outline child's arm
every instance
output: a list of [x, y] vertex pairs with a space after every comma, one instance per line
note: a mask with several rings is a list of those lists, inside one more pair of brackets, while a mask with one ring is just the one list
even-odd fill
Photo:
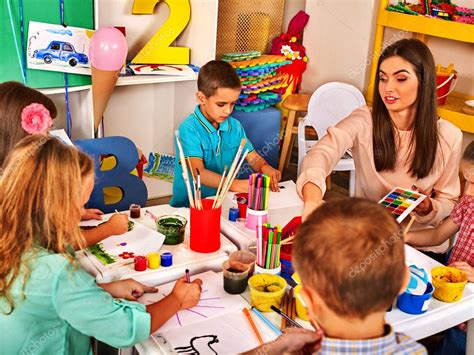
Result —
[[311, 354], [317, 352], [321, 347], [321, 342], [323, 333], [321, 330], [315, 331], [302, 328], [287, 328], [281, 336], [272, 342], [266, 343], [257, 348], [244, 353], [242, 355], [251, 355], [266, 354], [268, 355], [288, 353], [294, 353]]
[[263, 173], [269, 176], [271, 180], [270, 185], [271, 190], [275, 192], [279, 190], [278, 183], [281, 179], [281, 174], [279, 170], [275, 169], [268, 164], [263, 157], [261, 157], [255, 150], [247, 155], [247, 160], [250, 165], [254, 171]]
[[146, 309], [151, 316], [151, 321], [150, 334], [157, 330], [170, 318], [180, 310], [181, 310], [193, 307], [198, 303], [200, 298], [202, 281], [197, 279], [190, 283], [186, 282], [185, 278], [177, 280], [172, 292], [167, 296], [158, 302], [147, 306]]
[[461, 261], [457, 261], [449, 265], [450, 266], [457, 268], [466, 272], [468, 278], [468, 282], [474, 282], [474, 267], [470, 266], [467, 262]]
[[[197, 170], [199, 170], [201, 182], [201, 184], [210, 187], [214, 188], [218, 188], [222, 175], [216, 173], [212, 171], [206, 169], [203, 162], [200, 158], [187, 158], [193, 169], [194, 176], [197, 176]], [[248, 181], [240, 179], [235, 179], [230, 187], [230, 191], [237, 192], [248, 192]], [[228, 169], [231, 167], [229, 165]]]
[[446, 240], [450, 238], [459, 230], [460, 226], [454, 223], [451, 217], [447, 217], [438, 227], [431, 229], [426, 229], [407, 233], [405, 238], [405, 242], [416, 247], [440, 245], [442, 243]]
[[93, 245], [112, 235], [120, 235], [126, 233], [128, 230], [128, 219], [127, 215], [123, 214], [114, 214], [108, 221], [96, 227], [88, 229], [82, 231], [85, 241], [86, 247]]

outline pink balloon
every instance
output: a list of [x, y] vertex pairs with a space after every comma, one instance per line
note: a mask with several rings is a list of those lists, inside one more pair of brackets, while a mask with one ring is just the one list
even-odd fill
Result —
[[108, 71], [115, 71], [120, 69], [124, 64], [127, 54], [127, 45], [126, 40], [121, 31], [113, 27], [104, 27], [96, 30], [90, 41], [89, 53], [92, 66], [98, 69]]

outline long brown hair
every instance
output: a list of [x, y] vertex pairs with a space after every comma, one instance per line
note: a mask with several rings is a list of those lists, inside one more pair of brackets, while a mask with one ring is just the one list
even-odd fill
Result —
[[[23, 288], [29, 277], [29, 262], [28, 251], [34, 255], [40, 248], [64, 255], [73, 263], [73, 256], [68, 252], [69, 246], [81, 247], [85, 244], [78, 225], [82, 211], [82, 178], [93, 173], [93, 163], [89, 157], [73, 147], [67, 146], [55, 138], [45, 135], [32, 135], [26, 137], [17, 144], [5, 162], [0, 181], [0, 298], [5, 298], [10, 309], [7, 313], [13, 311], [15, 305], [10, 290], [17, 277], [21, 277]], [[25, 266], [24, 272], [19, 271]]]
[[55, 118], [57, 114], [57, 110], [52, 100], [40, 92], [34, 89], [28, 87], [19, 82], [9, 81], [0, 84], [0, 167], [15, 144], [28, 134], [21, 128], [21, 112], [26, 106], [32, 103], [39, 103], [45, 106], [49, 111], [51, 118]]
[[433, 57], [428, 47], [421, 41], [414, 39], [403, 39], [391, 45], [384, 50], [378, 61], [376, 78], [374, 88], [372, 118], [373, 116], [373, 151], [376, 171], [394, 170], [397, 153], [397, 145], [395, 139], [395, 128], [392, 120], [378, 90], [380, 65], [385, 60], [394, 56], [399, 56], [413, 65], [418, 79], [418, 86], [416, 103], [416, 113], [410, 145], [414, 151], [410, 169], [411, 174], [419, 179], [426, 177], [432, 169], [435, 161], [438, 148], [438, 120], [436, 102], [435, 70]]

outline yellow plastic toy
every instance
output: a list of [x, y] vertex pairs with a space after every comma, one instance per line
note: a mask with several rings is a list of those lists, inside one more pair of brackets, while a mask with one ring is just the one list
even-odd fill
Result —
[[250, 290], [251, 305], [256, 307], [260, 312], [270, 312], [272, 305], [279, 308], [287, 286], [285, 279], [277, 275], [263, 274], [254, 274], [248, 281], [248, 283]]
[[435, 288], [433, 295], [436, 299], [445, 302], [454, 302], [459, 301], [462, 297], [463, 291], [465, 286], [467, 282], [467, 274], [463, 271], [459, 269], [452, 267], [443, 266], [431, 269], [432, 279], [432, 283]]
[[184, 30], [187, 26], [191, 17], [191, 8], [189, 0], [134, 0], [132, 11], [133, 14], [153, 14], [156, 4], [161, 1], [166, 2], [169, 7], [169, 16], [167, 20], [163, 25], [153, 36], [140, 51], [132, 61], [133, 64], [190, 64], [190, 48], [184, 47], [171, 47], [172, 44]]

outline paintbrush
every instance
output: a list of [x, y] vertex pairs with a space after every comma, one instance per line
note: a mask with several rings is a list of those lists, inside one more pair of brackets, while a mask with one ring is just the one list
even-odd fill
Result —
[[232, 183], [231, 179], [234, 173], [235, 168], [238, 163], [241, 153], [246, 143], [246, 139], [242, 139], [239, 147], [232, 163], [230, 169], [229, 167], [228, 177], [225, 182], [224, 186], [221, 192], [221, 196], [218, 196], [218, 202], [216, 206], [217, 209], [220, 205], [219, 201], [220, 202], [221, 198], [226, 195], [227, 191]]
[[215, 208], [219, 208], [222, 204], [223, 201], [229, 190], [231, 185], [235, 178], [248, 153], [249, 153], [249, 150], [247, 149], [241, 159], [237, 166], [231, 175], [229, 171], [230, 178], [228, 182], [226, 178], [226, 184], [227, 184], [226, 188], [222, 191], [220, 198]]
[[403, 232], [403, 238], [404, 240], [408, 232], [415, 220], [416, 216], [413, 214], [412, 213], [410, 221], [408, 223]]
[[227, 169], [227, 164], [224, 168], [224, 170], [219, 184], [218, 187], [216, 194], [216, 198], [214, 200], [213, 204], [212, 209], [214, 209], [219, 195], [220, 193], [221, 188], [224, 180], [225, 180], [225, 176]]
[[182, 175], [185, 182], [186, 187], [189, 201], [190, 202], [190, 206], [194, 208], [195, 206], [194, 202], [189, 181], [187, 165], [182, 146], [179, 139], [179, 131], [175, 131], [175, 135], [179, 153], [182, 170]]

